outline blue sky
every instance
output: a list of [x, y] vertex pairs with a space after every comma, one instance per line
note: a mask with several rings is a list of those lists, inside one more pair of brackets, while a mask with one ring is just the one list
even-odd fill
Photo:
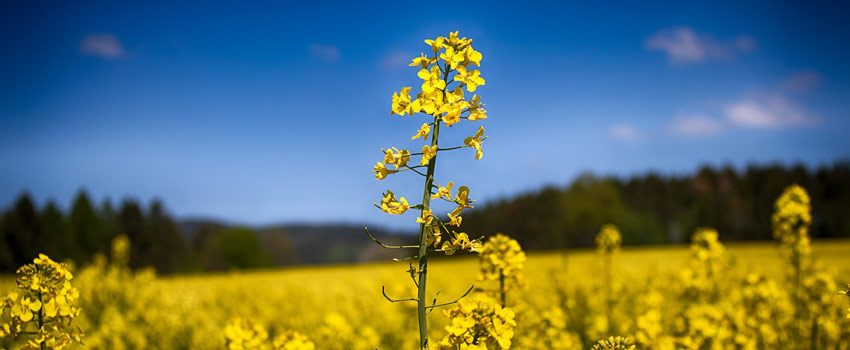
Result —
[[[82, 186], [96, 199], [132, 197], [146, 201], [158, 196], [177, 217], [212, 217], [254, 225], [296, 220], [364, 222], [402, 228], [411, 226], [412, 218], [390, 218], [371, 206], [386, 188], [409, 198], [420, 198], [421, 179], [404, 175], [377, 182], [370, 172], [383, 147], [420, 147], [408, 139], [423, 121], [416, 117], [388, 117], [392, 92], [418, 83], [415, 69], [406, 65], [427, 48], [423, 41], [458, 29], [484, 55], [480, 71], [488, 83], [477, 91], [487, 105], [485, 158], [472, 162], [473, 151], [466, 149], [439, 158], [438, 179], [468, 185], [480, 203], [551, 184], [564, 185], [582, 171], [624, 175], [654, 170], [666, 173], [687, 173], [706, 163], [742, 166], [750, 162], [802, 162], [815, 166], [850, 156], [850, 63], [850, 8], [846, 5], [775, 2], [714, 2], [705, 5], [646, 3], [486, 3], [440, 7], [417, 2], [319, 3], [203, 2], [85, 2], [63, 3], [33, 1], [0, 3], [0, 204], [7, 205], [25, 189], [41, 203], [52, 197], [64, 206]], [[442, 134], [443, 144], [459, 143], [478, 127], [463, 123]]]

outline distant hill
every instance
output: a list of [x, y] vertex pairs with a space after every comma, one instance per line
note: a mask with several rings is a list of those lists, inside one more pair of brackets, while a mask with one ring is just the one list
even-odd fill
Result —
[[[289, 241], [297, 255], [294, 259], [296, 263], [306, 264], [352, 263], [378, 261], [386, 261], [394, 257], [404, 257], [405, 251], [397, 250], [387, 250], [377, 245], [368, 238], [363, 227], [367, 225], [345, 224], [280, 224], [278, 225], [251, 227], [259, 235], [270, 255], [274, 256], [279, 252], [274, 251], [276, 239], [282, 237]], [[243, 225], [237, 225], [214, 220], [200, 219], [178, 221], [179, 230], [187, 242], [192, 242], [196, 234], [204, 230], [223, 230], [234, 227], [247, 227]], [[370, 227], [370, 233], [383, 242], [389, 244], [414, 244], [416, 239], [414, 232], [391, 231], [376, 227]]]

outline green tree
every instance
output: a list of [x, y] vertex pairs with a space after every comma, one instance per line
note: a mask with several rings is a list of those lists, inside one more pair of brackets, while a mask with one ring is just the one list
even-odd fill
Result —
[[79, 256], [74, 256], [74, 260], [80, 262], [88, 262], [95, 253], [100, 252], [108, 252], [110, 239], [104, 222], [95, 210], [85, 190], [80, 190], [74, 200], [68, 222], [68, 229], [73, 241], [76, 241], [79, 248]]

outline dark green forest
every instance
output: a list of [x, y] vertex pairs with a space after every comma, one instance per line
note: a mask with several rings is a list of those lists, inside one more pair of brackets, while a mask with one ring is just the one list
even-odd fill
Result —
[[[215, 225], [200, 226], [193, 235], [184, 235], [179, 224], [166, 211], [160, 200], [154, 200], [146, 207], [134, 199], [124, 199], [116, 209], [108, 199], [96, 207], [85, 191], [80, 191], [65, 214], [54, 201], [49, 201], [39, 208], [28, 194], [24, 193], [19, 196], [12, 207], [6, 210], [0, 219], [0, 270], [9, 272], [30, 261], [41, 252], [59, 260], [70, 260], [78, 264], [85, 264], [91, 261], [96, 254], [109, 252], [112, 239], [121, 233], [127, 235], [131, 242], [130, 266], [135, 268], [151, 266], [164, 273], [181, 271], [214, 270], [270, 266], [274, 263], [290, 264], [295, 261], [284, 259], [275, 260], [263, 248], [258, 235], [250, 228]], [[275, 245], [278, 251], [286, 251], [287, 241]]]
[[[622, 232], [625, 244], [685, 243], [692, 232], [698, 226], [716, 227], [723, 240], [771, 240], [770, 218], [774, 201], [786, 186], [796, 183], [806, 187], [812, 199], [813, 220], [812, 237], [850, 237], [850, 163], [845, 161], [813, 169], [802, 166], [750, 166], [739, 171], [729, 166], [718, 168], [707, 166], [690, 175], [665, 175], [650, 173], [623, 178], [581, 175], [565, 187], [550, 186], [534, 191], [489, 202], [465, 213], [461, 230], [475, 237], [502, 232], [517, 238], [525, 249], [547, 249], [591, 246], [595, 234], [604, 223], [615, 223]], [[111, 239], [125, 233], [132, 242], [130, 264], [134, 268], [151, 266], [163, 273], [277, 266], [305, 263], [310, 264], [373, 261], [388, 258], [364, 234], [362, 225], [284, 225], [252, 228], [207, 220], [178, 221], [169, 214], [160, 200], [154, 200], [145, 205], [134, 199], [124, 199], [117, 207], [108, 199], [96, 205], [82, 189], [64, 212], [54, 200], [39, 205], [24, 192], [0, 215], [0, 271], [8, 272], [30, 261], [39, 253], [85, 265], [99, 253], [109, 252]], [[412, 236], [369, 227], [373, 233], [387, 242], [407, 242]]]
[[581, 175], [566, 187], [551, 187], [488, 203], [465, 214], [461, 230], [484, 235], [501, 232], [514, 236], [526, 249], [543, 249], [591, 246], [595, 235], [604, 223], [614, 223], [621, 229], [625, 244], [686, 243], [696, 226], [710, 226], [718, 230], [722, 240], [771, 240], [771, 218], [774, 202], [786, 186], [796, 183], [806, 188], [812, 200], [813, 222], [810, 234], [815, 238], [834, 237], [850, 237], [850, 163], [842, 161], [813, 169], [800, 165], [790, 166], [774, 165], [760, 166], [752, 165], [740, 171], [730, 166], [719, 167], [704, 166], [692, 175], [666, 175], [651, 173], [625, 178], [615, 177], [598, 177], [591, 174]]

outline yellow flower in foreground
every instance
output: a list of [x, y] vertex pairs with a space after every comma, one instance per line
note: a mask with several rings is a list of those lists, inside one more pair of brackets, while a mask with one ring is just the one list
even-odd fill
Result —
[[467, 186], [461, 186], [458, 190], [455, 199], [456, 203], [463, 208], [475, 208], [470, 204], [475, 201], [468, 198], [470, 190]]
[[462, 233], [456, 233], [454, 237], [449, 241], [444, 242], [440, 249], [447, 255], [452, 255], [458, 250], [466, 250], [472, 252], [477, 252], [481, 250], [482, 244], [479, 240], [470, 240], [466, 233], [460, 232]]
[[427, 225], [428, 225], [433, 221], [432, 212], [431, 208], [426, 210], [423, 210], [420, 217], [416, 219], [417, 224], [418, 223], [423, 223]]
[[413, 59], [409, 66], [419, 66], [424, 69], [427, 69], [430, 64], [434, 62], [434, 60], [435, 59], [426, 57], [424, 53], [422, 53], [421, 56]]
[[465, 59], [469, 62], [475, 64], [476, 66], [480, 66], [480, 60], [482, 59], [482, 55], [481, 53], [474, 50], [471, 46], [467, 46], [465, 50], [464, 51]]
[[375, 178], [379, 180], [386, 178], [389, 174], [392, 174], [397, 172], [396, 170], [392, 170], [387, 168], [386, 167], [383, 163], [377, 161], [377, 165], [372, 170], [375, 174]]
[[450, 181], [447, 185], [446, 187], [440, 187], [438, 188], [438, 192], [432, 195], [430, 199], [443, 198], [450, 201], [452, 200], [451, 194], [451, 192], [453, 185], [453, 181]]
[[480, 102], [480, 96], [476, 95], [473, 95], [469, 102], [469, 106], [468, 109], [470, 113], [467, 120], [474, 121], [481, 120], [487, 118], [486, 112], [483, 108], [485, 104]]
[[422, 92], [426, 94], [432, 93], [435, 91], [444, 89], [446, 86], [446, 81], [442, 79], [441, 74], [442, 73], [439, 65], [435, 65], [431, 67], [430, 72], [423, 69], [419, 73], [419, 77], [424, 80], [423, 84], [421, 86]]
[[455, 81], [458, 81], [465, 85], [468, 91], [472, 92], [476, 91], [477, 87], [485, 84], [485, 80], [480, 77], [480, 71], [476, 70], [468, 70], [463, 67], [458, 67], [457, 70], [458, 74], [454, 78]]
[[434, 40], [427, 39], [426, 38], [425, 43], [431, 46], [433, 51], [435, 54], [439, 52], [442, 47], [444, 46], [445, 38], [441, 36]]
[[396, 169], [398, 169], [404, 166], [409, 162], [410, 158], [410, 152], [407, 150], [399, 150], [394, 147], [381, 151], [385, 153], [383, 163], [395, 165]]
[[447, 224], [453, 226], [457, 226], [457, 227], [461, 226], [462, 218], [463, 217], [459, 216], [461, 207], [456, 208], [453, 212], [447, 214], [450, 220]]
[[411, 136], [411, 140], [413, 140], [417, 138], [422, 137], [422, 138], [424, 142], [429, 134], [430, 134], [431, 130], [431, 126], [427, 123], [423, 123], [419, 130], [417, 130], [417, 132], [412, 138]]
[[407, 211], [409, 207], [408, 203], [404, 197], [401, 197], [400, 200], [396, 200], [394, 193], [388, 190], [386, 194], [385, 193], [381, 202], [381, 209], [385, 212], [391, 214], [402, 214]]
[[400, 93], [394, 93], [392, 97], [392, 109], [389, 115], [395, 114], [402, 115], [406, 114], [412, 115], [420, 111], [419, 103], [415, 101], [411, 104], [411, 98], [409, 94], [411, 87], [405, 87], [401, 89]]
[[421, 160], [420, 165], [424, 165], [428, 164], [429, 161], [436, 156], [437, 152], [437, 146], [431, 147], [428, 145], [424, 145], [422, 149], [422, 156]]
[[482, 143], [487, 137], [483, 136], [484, 130], [483, 126], [480, 126], [478, 130], [474, 136], [465, 138], [464, 143], [466, 146], [474, 148], [476, 151], [475, 159], [477, 160], [483, 158]]
[[445, 52], [440, 55], [440, 58], [450, 64], [450, 68], [453, 69], [457, 68], [459, 62], [463, 62], [465, 59], [463, 52], [456, 52], [454, 48], [449, 46], [445, 48]]

